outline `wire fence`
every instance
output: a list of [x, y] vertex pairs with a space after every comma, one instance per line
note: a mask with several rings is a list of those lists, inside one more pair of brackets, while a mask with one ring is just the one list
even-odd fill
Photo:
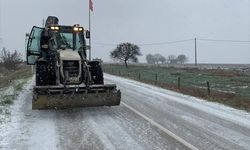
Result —
[[214, 69], [205, 69], [201, 70], [198, 68], [176, 68], [172, 67], [140, 66], [131, 66], [127, 68], [121, 65], [110, 65], [105, 64], [107, 65], [103, 65], [104, 72], [114, 75], [120, 76], [128, 78], [142, 82], [151, 84], [168, 89], [169, 89], [193, 96], [214, 100], [225, 103], [235, 103], [232, 101], [245, 101], [250, 102], [250, 75], [240, 72], [232, 70]]
[[136, 80], [141, 81], [148, 83], [150, 83], [156, 85], [169, 87], [173, 89], [181, 90], [182, 88], [186, 88], [188, 85], [193, 87], [193, 88], [197, 87], [196, 88], [204, 89], [207, 88], [208, 94], [209, 96], [211, 90], [209, 85], [210, 85], [209, 81], [199, 82], [201, 81], [191, 81], [188, 79], [184, 77], [183, 78], [179, 76], [181, 74], [179, 73], [173, 73], [169, 74], [172, 76], [166, 76], [164, 73], [160, 72], [161, 73], [158, 72], [154, 73], [150, 71], [137, 71], [139, 72], [133, 71], [128, 71], [121, 69], [108, 68], [104, 67], [104, 72], [111, 74], [129, 78]]

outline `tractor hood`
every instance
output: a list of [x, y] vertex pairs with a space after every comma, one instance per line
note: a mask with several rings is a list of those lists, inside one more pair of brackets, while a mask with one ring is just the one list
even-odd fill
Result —
[[80, 55], [79, 55], [78, 51], [75, 51], [68, 49], [64, 50], [58, 50], [59, 56], [61, 61], [62, 60], [69, 60], [80, 61], [81, 59]]

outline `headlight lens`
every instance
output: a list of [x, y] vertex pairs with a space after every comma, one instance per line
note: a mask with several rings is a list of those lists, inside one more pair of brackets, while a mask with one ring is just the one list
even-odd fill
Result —
[[59, 26], [51, 26], [50, 29], [53, 30], [59, 30], [60, 29]]
[[79, 28], [78, 27], [74, 27], [74, 31], [79, 31]]

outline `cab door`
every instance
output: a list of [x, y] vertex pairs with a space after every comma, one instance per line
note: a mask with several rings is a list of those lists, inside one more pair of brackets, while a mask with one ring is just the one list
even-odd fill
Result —
[[41, 28], [34, 26], [31, 31], [29, 37], [27, 45], [27, 63], [28, 65], [32, 65], [36, 64], [37, 59], [40, 57], [41, 53], [41, 47], [40, 42], [41, 38], [41, 34], [44, 29], [45, 28]]

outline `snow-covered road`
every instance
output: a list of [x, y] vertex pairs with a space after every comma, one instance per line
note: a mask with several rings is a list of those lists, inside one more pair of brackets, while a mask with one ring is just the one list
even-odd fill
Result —
[[250, 114], [245, 112], [224, 106], [223, 105], [205, 101], [200, 99], [166, 90], [153, 86], [130, 80], [106, 74], [106, 80], [110, 82], [115, 82], [122, 91], [123, 102], [131, 106], [153, 120], [172, 132], [176, 135], [183, 138], [184, 140], [200, 149], [250, 149]]
[[182, 143], [171, 136], [165, 130], [169, 131], [189, 143], [200, 149], [250, 149], [250, 115], [243, 111], [236, 110], [217, 104], [211, 103], [188, 96], [165, 90], [149, 85], [126, 79], [105, 74], [105, 79], [106, 83], [116, 83], [122, 92], [122, 105], [115, 107], [107, 107], [85, 108], [62, 110], [31, 110], [32, 89], [33, 81], [29, 82], [12, 107], [12, 112], [11, 122], [0, 126], [0, 149], [83, 149], [151, 149], [188, 149]]

